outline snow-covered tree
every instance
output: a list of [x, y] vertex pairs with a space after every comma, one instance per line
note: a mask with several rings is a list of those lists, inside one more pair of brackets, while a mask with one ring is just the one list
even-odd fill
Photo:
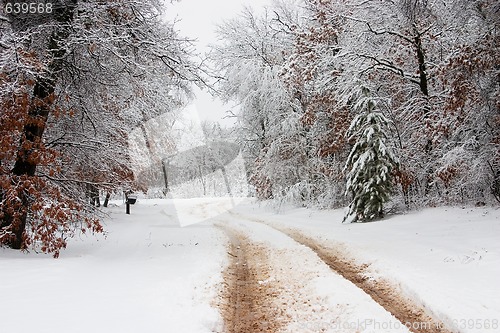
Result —
[[[216, 68], [224, 79], [219, 82], [218, 88], [224, 100], [236, 102], [239, 108], [237, 115], [239, 126], [239, 141], [249, 165], [250, 181], [255, 187], [259, 196], [266, 198], [272, 197], [274, 177], [294, 181], [295, 164], [284, 162], [278, 166], [283, 160], [279, 158], [287, 156], [292, 158], [298, 155], [289, 152], [281, 153], [274, 148], [285, 148], [282, 144], [272, 145], [277, 140], [293, 143], [297, 140], [294, 127], [296, 122], [286, 120], [290, 117], [296, 117], [296, 109], [292, 103], [291, 98], [281, 79], [280, 74], [290, 41], [287, 32], [273, 26], [271, 22], [275, 19], [287, 17], [266, 7], [259, 13], [247, 7], [239, 16], [220, 25], [217, 31], [221, 42], [214, 46], [212, 55]], [[293, 172], [289, 172], [288, 167], [293, 168]]]
[[493, 198], [500, 203], [500, 87], [498, 80], [500, 70], [498, 66], [500, 59], [499, 29], [500, 19], [498, 15], [500, 7], [498, 1], [487, 0], [481, 1], [462, 1], [454, 1], [454, 16], [448, 19], [453, 22], [453, 29], [447, 33], [446, 38], [450, 51], [440, 67], [438, 78], [441, 84], [447, 88], [442, 95], [442, 116], [435, 121], [446, 135], [440, 158], [436, 160], [435, 184], [441, 188], [441, 193], [449, 202], [472, 203], [489, 202]]
[[[494, 151], [498, 151], [496, 127], [492, 125], [495, 121], [498, 108], [494, 106], [499, 87], [495, 83], [494, 54], [498, 54], [498, 45], [494, 41], [498, 34], [498, 21], [497, 17], [498, 3], [490, 0], [470, 1], [459, 0], [441, 1], [426, 1], [412, 0], [382, 1], [355, 2], [349, 6], [338, 39], [337, 54], [325, 52], [309, 66], [324, 74], [317, 89], [344, 90], [356, 84], [354, 78], [361, 78], [377, 87], [377, 95], [385, 97], [392, 107], [384, 114], [394, 123], [388, 135], [397, 142], [397, 154], [400, 159], [400, 168], [396, 178], [407, 206], [443, 202], [491, 201], [488, 188], [497, 188], [498, 169]], [[475, 137], [478, 141], [474, 158], [465, 164], [475, 166], [474, 171], [449, 163], [448, 152], [467, 143], [469, 149]], [[327, 27], [335, 25], [343, 8], [333, 0], [319, 2], [325, 19], [316, 21]], [[342, 70], [335, 74], [333, 65]], [[459, 186], [465, 182], [471, 186]]]
[[286, 63], [283, 70], [283, 78], [291, 94], [295, 99], [295, 103], [301, 106], [302, 113], [299, 119], [300, 124], [303, 128], [303, 133], [307, 159], [302, 164], [306, 165], [309, 170], [302, 177], [300, 186], [307, 189], [307, 195], [302, 195], [302, 205], [313, 205], [321, 207], [337, 207], [345, 204], [343, 178], [342, 169], [349, 151], [345, 134], [350, 124], [351, 116], [347, 108], [339, 103], [338, 89], [336, 82], [343, 70], [339, 55], [342, 49], [339, 43], [345, 24], [345, 4], [341, 1], [306, 0], [304, 4], [304, 14], [308, 19], [300, 21], [293, 27], [293, 34], [295, 38], [295, 46]]
[[380, 106], [391, 125], [385, 133], [399, 159], [399, 166], [394, 175], [395, 190], [407, 207], [454, 202], [493, 202], [500, 197], [498, 85], [498, 1], [490, 0], [370, 0], [355, 2], [336, 0], [304, 0], [295, 8], [300, 8], [300, 15], [284, 15], [281, 7], [268, 9], [265, 15], [236, 20], [238, 25], [224, 27], [224, 41], [232, 40], [218, 55], [227, 64], [231, 61], [232, 70], [221, 73], [243, 110], [239, 117], [244, 140], [254, 157], [250, 162], [266, 197], [272, 197], [307, 205], [313, 202], [323, 206], [339, 206], [345, 203], [344, 165], [350, 150], [346, 134], [354, 114], [349, 111], [351, 101], [343, 100], [342, 92], [356, 89], [359, 79], [375, 90]]
[[18, 249], [34, 248], [57, 255], [66, 245], [66, 239], [77, 230], [102, 231], [97, 212], [88, 202], [88, 191], [92, 197], [101, 189], [112, 191], [124, 186], [134, 186], [128, 151], [128, 133], [140, 124], [181, 104], [189, 93], [191, 81], [199, 81], [196, 65], [190, 60], [191, 50], [189, 41], [179, 37], [172, 24], [162, 22], [162, 5], [160, 1], [81, 1], [71, 0], [54, 9], [54, 15], [26, 24], [26, 20], [0, 13], [0, 128], [2, 144], [0, 150], [0, 245]]
[[377, 101], [371, 94], [369, 88], [362, 86], [353, 96], [353, 109], [357, 114], [353, 120], [349, 129], [350, 140], [354, 140], [354, 145], [344, 167], [348, 170], [346, 188], [346, 195], [353, 197], [344, 220], [352, 217], [353, 221], [365, 221], [383, 217], [383, 205], [390, 198], [392, 183], [391, 174], [394, 168], [397, 167], [398, 161], [391, 149], [387, 144], [387, 135], [389, 120], [377, 109]]

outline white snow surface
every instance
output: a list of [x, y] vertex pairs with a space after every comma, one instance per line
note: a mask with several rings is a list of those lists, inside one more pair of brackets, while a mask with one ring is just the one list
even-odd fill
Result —
[[[301, 291], [288, 297], [308, 300], [312, 307], [288, 309], [295, 317], [285, 332], [405, 332], [405, 328], [394, 330], [386, 327], [399, 327], [392, 316], [353, 285], [331, 271], [313, 252], [281, 233], [257, 221], [299, 230], [328, 244], [339, 247], [361, 263], [369, 263], [372, 279], [382, 276], [397, 285], [448, 325], [453, 325], [461, 332], [500, 332], [500, 209], [491, 207], [471, 208], [451, 207], [435, 208], [394, 216], [372, 223], [342, 224], [343, 210], [318, 210], [281, 207], [279, 214], [267, 206], [254, 203], [251, 199], [202, 199], [150, 200], [140, 199], [131, 208], [131, 215], [125, 215], [123, 204], [116, 202], [107, 211], [111, 216], [105, 220], [106, 237], [82, 236], [71, 241], [58, 260], [48, 255], [32, 253], [27, 254], [0, 248], [0, 332], [125, 332], [221, 332], [224, 326], [216, 305], [222, 285], [222, 272], [229, 262], [227, 251], [227, 237], [215, 224], [227, 224], [244, 232], [253, 241], [264, 245], [271, 250], [269, 260], [274, 266], [270, 279], [279, 279], [286, 284], [302, 287]], [[348, 330], [334, 326], [342, 322], [352, 326]], [[304, 313], [313, 308], [315, 315]]]
[[[171, 201], [159, 200], [140, 200], [131, 207], [131, 215], [126, 215], [124, 205], [109, 208], [110, 218], [106, 220], [107, 237], [86, 236], [71, 240], [67, 250], [62, 252], [59, 260], [47, 255], [24, 254], [4, 249], [0, 251], [0, 332], [73, 333], [146, 332], [150, 333], [159, 332], [212, 332], [221, 325], [219, 312], [213, 305], [222, 277], [221, 272], [227, 264], [226, 253], [226, 238], [220, 231], [203, 222], [183, 228], [172, 215], [175, 211]], [[191, 201], [185, 199], [185, 205], [174, 207], [180, 211]], [[192, 206], [201, 207], [200, 201], [192, 202]], [[198, 211], [193, 211], [194, 219]]]

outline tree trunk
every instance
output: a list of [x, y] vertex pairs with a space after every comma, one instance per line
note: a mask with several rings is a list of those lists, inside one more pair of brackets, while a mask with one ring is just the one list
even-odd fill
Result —
[[109, 200], [110, 198], [110, 194], [111, 196], [110, 192], [107, 192], [106, 195], [103, 205], [104, 207], [108, 207]]
[[99, 192], [99, 188], [94, 184], [88, 184], [88, 194], [90, 201], [89, 203], [94, 206], [99, 207], [100, 207], [100, 201]]
[[[63, 67], [63, 58], [66, 53], [65, 49], [60, 47], [61, 43], [69, 36], [69, 31], [68, 27], [73, 18], [73, 12], [76, 4], [76, 0], [72, 0], [73, 5], [69, 4], [58, 9], [54, 10], [54, 19], [60, 24], [52, 34], [47, 45], [47, 49], [52, 58], [47, 67], [47, 72], [40, 76], [35, 83], [33, 91], [32, 107], [28, 114], [28, 120], [23, 128], [22, 137], [14, 166], [11, 171], [13, 183], [17, 183], [18, 178], [27, 176], [32, 178], [35, 174], [38, 162], [35, 156], [44, 148], [42, 138], [44, 133], [51, 108], [54, 100], [53, 96], [55, 89], [55, 85], [57, 74]], [[2, 229], [10, 227], [12, 236], [7, 245], [14, 249], [22, 249], [24, 246], [24, 234], [27, 222], [30, 200], [24, 191], [19, 191], [19, 198], [22, 205], [17, 210], [16, 214], [5, 214], [2, 224]]]
[[428, 84], [428, 80], [426, 70], [426, 66], [425, 53], [423, 48], [420, 34], [417, 33], [417, 34], [414, 40], [414, 44], [416, 48], [417, 57], [419, 70], [419, 83], [420, 89], [423, 95], [427, 97], [429, 96]]
[[226, 171], [225, 167], [223, 166], [222, 165], [221, 170], [224, 180], [226, 186], [227, 192], [229, 196], [232, 196], [231, 188], [228, 177]]
[[[31, 177], [35, 175], [37, 166], [37, 162], [33, 155], [43, 149], [41, 141], [49, 115], [51, 104], [48, 100], [50, 95], [54, 93], [54, 86], [52, 81], [47, 79], [40, 79], [36, 83], [33, 91], [34, 99], [43, 101], [40, 106], [33, 109], [29, 112], [29, 118], [28, 122], [23, 129], [23, 138], [18, 151], [15, 163], [12, 172], [12, 181], [16, 184], [18, 178], [25, 176]], [[24, 191], [20, 191], [19, 196], [22, 206], [17, 209], [17, 216], [15, 219], [13, 214], [5, 214], [3, 225], [10, 226], [12, 235], [9, 246], [14, 249], [22, 249], [24, 242], [24, 234], [28, 215], [29, 199]]]
[[160, 162], [162, 163], [162, 167], [164, 180], [165, 187], [164, 191], [165, 196], [169, 191], [170, 190], [169, 187], [168, 176], [167, 171], [168, 173], [168, 168], [164, 159]]

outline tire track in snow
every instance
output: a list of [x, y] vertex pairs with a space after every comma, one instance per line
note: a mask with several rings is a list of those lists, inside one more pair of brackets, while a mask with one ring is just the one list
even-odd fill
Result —
[[308, 237], [297, 231], [273, 227], [289, 236], [297, 242], [312, 249], [330, 268], [360, 288], [379, 304], [398, 319], [402, 323], [408, 326], [411, 331], [417, 333], [452, 333], [443, 323], [426, 312], [425, 308], [403, 295], [399, 290], [386, 280], [382, 279], [373, 280], [368, 278], [367, 273], [368, 264], [358, 265], [352, 260], [346, 259], [344, 255], [337, 251], [321, 244], [312, 238]]
[[[225, 324], [223, 329], [216, 332], [303, 333], [340, 332], [367, 332], [374, 319], [388, 324], [377, 332], [410, 333], [405, 327], [397, 327], [398, 321], [364, 292], [334, 272], [309, 248], [300, 244], [285, 234], [261, 223], [249, 222], [245, 219], [229, 220], [224, 219], [215, 224], [225, 229], [236, 230], [237, 239], [232, 241], [229, 257], [232, 261], [225, 273], [227, 280], [224, 290], [219, 294], [218, 305]], [[251, 273], [243, 285], [237, 284], [234, 270], [244, 270], [234, 264], [242, 264], [235, 259], [244, 257], [233, 250], [236, 245], [235, 251], [244, 250], [245, 256], [244, 262]], [[238, 294], [250, 295], [254, 302], [242, 301]], [[237, 274], [241, 277], [246, 274]]]
[[298, 243], [307, 247], [316, 253], [321, 260], [335, 272], [345, 278], [371, 297], [375, 301], [407, 327], [414, 333], [454, 333], [458, 332], [450, 329], [441, 321], [429, 314], [424, 307], [407, 297], [396, 287], [388, 281], [381, 278], [374, 280], [369, 278], [367, 272], [368, 264], [357, 264], [354, 259], [349, 258], [341, 250], [326, 246], [314, 239], [305, 235], [297, 230], [284, 227], [277, 226], [262, 220], [256, 220], [239, 214], [234, 212], [229, 213], [251, 222], [264, 224], [288, 236]]
[[221, 295], [222, 302], [219, 306], [224, 320], [224, 333], [252, 333], [277, 332], [288, 323], [284, 315], [285, 311], [274, 306], [272, 300], [278, 294], [272, 283], [262, 283], [262, 281], [269, 280], [268, 272], [266, 268], [265, 251], [249, 241], [244, 235], [226, 226], [217, 225], [226, 233], [230, 241], [229, 249], [230, 263], [223, 275], [225, 287]]

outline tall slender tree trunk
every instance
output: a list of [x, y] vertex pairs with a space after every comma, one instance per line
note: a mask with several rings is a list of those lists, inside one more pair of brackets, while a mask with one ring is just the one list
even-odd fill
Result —
[[419, 71], [419, 83], [420, 89], [423, 95], [427, 97], [429, 96], [428, 82], [427, 73], [425, 54], [422, 44], [421, 36], [418, 32], [414, 40], [414, 44], [416, 49], [418, 63]]
[[[420, 90], [425, 99], [425, 104], [423, 110], [423, 116], [424, 120], [428, 119], [431, 112], [431, 106], [429, 98], [429, 89], [425, 50], [422, 44], [422, 35], [414, 26], [414, 31], [415, 35], [414, 40], [414, 45], [416, 53], [418, 63], [419, 75], [419, 84]], [[426, 196], [431, 192], [431, 188], [434, 170], [430, 168], [426, 171], [424, 193]], [[427, 158], [432, 159], [431, 155], [434, 147], [433, 141], [431, 137], [426, 137], [427, 141], [424, 147], [424, 151], [427, 156]]]

